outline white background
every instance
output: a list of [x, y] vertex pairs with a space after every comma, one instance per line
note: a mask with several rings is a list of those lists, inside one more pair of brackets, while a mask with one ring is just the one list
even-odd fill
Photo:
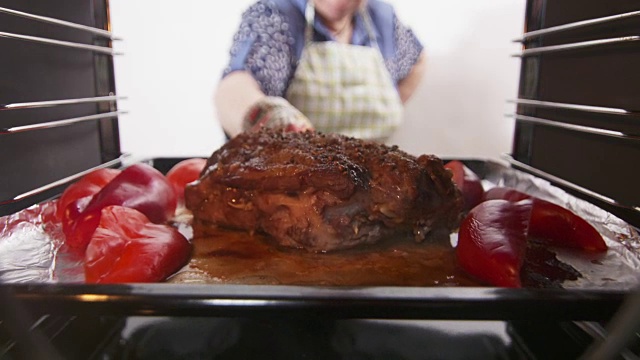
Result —
[[[229, 47], [242, 13], [254, 0], [214, 1], [192, 0], [175, 1], [127, 0], [110, 0], [112, 33], [124, 40], [114, 42], [114, 48], [125, 55], [115, 57], [116, 88], [118, 94], [128, 98], [119, 102], [119, 108], [129, 112], [120, 117], [121, 150], [137, 157], [177, 157], [208, 156], [225, 141], [216, 117], [212, 98], [221, 73], [226, 64]], [[406, 108], [405, 125], [389, 141], [414, 154], [430, 153], [444, 157], [477, 158], [497, 158], [511, 151], [513, 120], [505, 116], [514, 112], [514, 105], [506, 101], [517, 96], [520, 60], [510, 55], [520, 52], [520, 45], [511, 41], [523, 33], [525, 0], [442, 0], [438, 1], [388, 0], [396, 9], [402, 22], [410, 26], [425, 45], [428, 60], [426, 76]]]

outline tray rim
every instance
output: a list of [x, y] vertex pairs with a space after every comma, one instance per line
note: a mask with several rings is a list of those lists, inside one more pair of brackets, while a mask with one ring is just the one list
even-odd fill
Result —
[[0, 298], [11, 299], [15, 303], [40, 312], [67, 314], [92, 314], [138, 316], [282, 317], [361, 318], [384, 319], [447, 320], [548, 320], [601, 321], [609, 319], [632, 292], [621, 290], [586, 290], [474, 287], [330, 287], [277, 285], [177, 284], [168, 283], [99, 285], [56, 283], [24, 283], [20, 284], [0, 284]]

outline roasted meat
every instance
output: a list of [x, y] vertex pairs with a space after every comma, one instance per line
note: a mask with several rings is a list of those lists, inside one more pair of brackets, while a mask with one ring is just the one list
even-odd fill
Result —
[[391, 236], [398, 237], [408, 234], [417, 241], [423, 241], [432, 230], [444, 230], [449, 232], [459, 225], [463, 202], [460, 194], [440, 159], [431, 155], [413, 156], [394, 147], [333, 134], [326, 134], [315, 132], [289, 133], [276, 129], [264, 129], [258, 132], [244, 133], [232, 139], [211, 155], [199, 180], [187, 186], [185, 193], [187, 208], [193, 212], [195, 233], [206, 233], [206, 227], [217, 226], [263, 232], [270, 235], [279, 245], [316, 251], [329, 251], [376, 243]]

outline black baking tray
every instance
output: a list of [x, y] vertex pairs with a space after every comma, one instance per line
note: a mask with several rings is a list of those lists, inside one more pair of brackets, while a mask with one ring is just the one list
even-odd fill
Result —
[[[472, 287], [332, 287], [265, 285], [178, 284], [174, 283], [100, 285], [75, 283], [0, 283], [0, 353], [15, 359], [138, 359], [183, 358], [216, 354], [211, 358], [230, 359], [260, 358], [266, 353], [278, 358], [343, 359], [345, 353], [362, 358], [417, 358], [432, 357], [494, 359], [525, 359], [576, 358], [599, 339], [583, 330], [580, 324], [589, 323], [602, 328], [617, 314], [631, 294], [629, 290], [594, 289], [560, 289]], [[164, 173], [184, 158], [155, 158], [143, 160]], [[482, 177], [485, 173], [486, 160], [464, 159], [464, 163]], [[346, 348], [336, 348], [336, 342], [346, 340]]]
[[[592, 289], [545, 289], [529, 288], [515, 289], [484, 287], [332, 287], [265, 285], [181, 284], [166, 283], [144, 284], [94, 285], [71, 283], [0, 283], [1, 303], [13, 304], [29, 311], [56, 314], [135, 316], [286, 317], [393, 319], [488, 320], [560, 320], [605, 321], [615, 313], [629, 294], [630, 290]], [[164, 173], [183, 158], [157, 158], [145, 160]], [[470, 159], [462, 161], [481, 176], [486, 161]]]

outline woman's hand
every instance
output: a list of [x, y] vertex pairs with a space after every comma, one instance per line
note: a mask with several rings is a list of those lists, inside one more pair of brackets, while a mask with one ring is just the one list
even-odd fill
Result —
[[299, 132], [309, 130], [313, 130], [313, 126], [306, 116], [293, 106], [289, 102], [283, 98], [277, 97], [265, 97], [253, 105], [249, 110], [243, 120], [243, 131], [255, 131], [265, 127], [283, 127], [286, 131]]

